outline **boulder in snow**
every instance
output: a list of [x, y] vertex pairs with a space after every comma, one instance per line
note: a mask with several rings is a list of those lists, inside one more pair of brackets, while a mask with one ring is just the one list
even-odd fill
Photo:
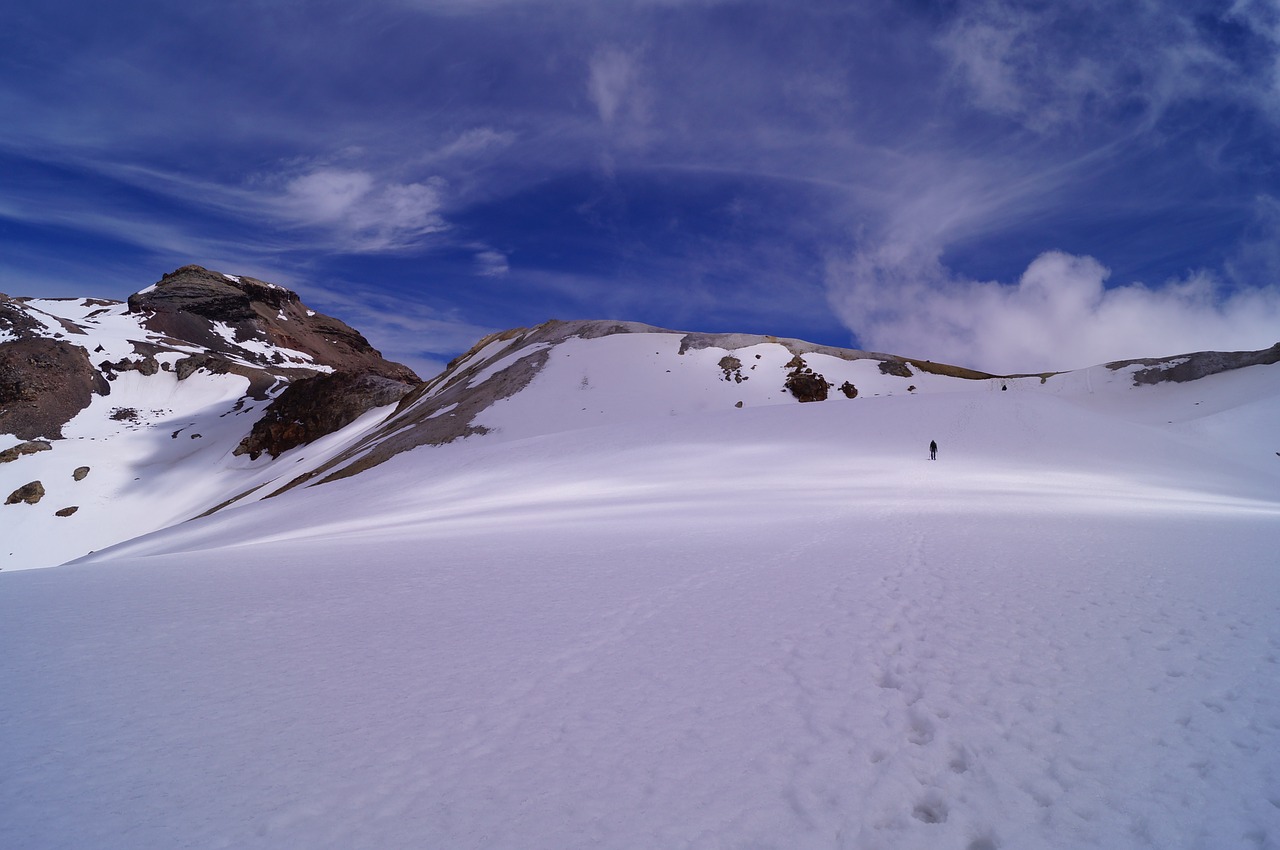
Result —
[[36, 505], [46, 493], [41, 482], [37, 480], [29, 483], [20, 487], [11, 493], [6, 500], [5, 505], [21, 503]]
[[52, 445], [47, 441], [38, 440], [24, 442], [17, 445], [0, 453], [0, 463], [7, 463], [16, 460], [22, 456], [52, 449]]

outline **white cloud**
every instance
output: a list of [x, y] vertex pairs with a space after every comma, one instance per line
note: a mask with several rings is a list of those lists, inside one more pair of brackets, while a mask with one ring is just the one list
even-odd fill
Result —
[[516, 140], [516, 134], [510, 131], [497, 130], [488, 126], [474, 128], [464, 132], [432, 155], [431, 159], [446, 159], [460, 157], [471, 157], [489, 154], [509, 147]]
[[510, 268], [508, 259], [506, 255], [498, 251], [490, 249], [485, 249], [475, 253], [476, 273], [485, 277], [502, 277], [508, 274]]
[[1142, 129], [1152, 129], [1170, 105], [1204, 97], [1238, 102], [1280, 117], [1274, 101], [1280, 66], [1276, 62], [1265, 76], [1248, 66], [1232, 48], [1206, 34], [1204, 23], [1216, 16], [1244, 27], [1276, 47], [1280, 42], [1275, 3], [1270, 0], [1240, 0], [1229, 10], [1214, 12], [1166, 3], [1142, 3], [1119, 7], [1104, 0], [1082, 0], [1034, 6], [1010, 0], [982, 0], [967, 4], [935, 42], [952, 67], [954, 77], [975, 107], [1013, 119], [1036, 133], [1050, 133], [1082, 123], [1089, 115], [1111, 114]]
[[1268, 347], [1280, 340], [1280, 286], [1225, 293], [1214, 279], [1203, 273], [1153, 289], [1138, 282], [1107, 288], [1108, 270], [1093, 258], [1048, 251], [1034, 260], [1016, 283], [983, 282], [954, 277], [939, 263], [936, 252], [922, 251], [906, 243], [885, 243], [829, 267], [830, 299], [838, 314], [866, 348], [964, 366], [1000, 374], [1074, 369], [1120, 359], [1165, 356], [1200, 350], [1250, 350]]
[[367, 171], [322, 167], [290, 179], [273, 205], [278, 215], [296, 224], [324, 227], [340, 240], [340, 249], [356, 252], [372, 252], [401, 249], [417, 244], [423, 236], [447, 229], [447, 225], [442, 216], [444, 182], [435, 177], [424, 182], [400, 183], [380, 181]]
[[1280, 120], [1280, 3], [1275, 0], [1237, 0], [1224, 17], [1245, 27], [1268, 44], [1271, 57], [1270, 67], [1258, 75], [1255, 81], [1256, 100], [1264, 111], [1268, 112], [1273, 120]]
[[638, 91], [638, 77], [637, 62], [632, 55], [617, 48], [611, 47], [599, 50], [590, 60], [587, 87], [589, 97], [596, 107], [601, 120], [607, 126], [612, 126], [617, 118], [629, 108], [635, 108], [634, 98]]

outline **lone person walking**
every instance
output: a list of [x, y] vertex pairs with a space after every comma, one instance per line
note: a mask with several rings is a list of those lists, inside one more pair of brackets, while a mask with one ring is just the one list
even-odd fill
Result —
[[930, 460], [936, 460], [937, 453], [938, 447], [936, 441], [931, 441], [929, 445], [930, 455]]

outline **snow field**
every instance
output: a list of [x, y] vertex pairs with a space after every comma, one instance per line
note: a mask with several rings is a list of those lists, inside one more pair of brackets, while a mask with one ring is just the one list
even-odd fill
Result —
[[[1274, 566], [1280, 529], [1274, 470], [1227, 464], [1178, 433], [1110, 416], [1052, 395], [982, 391], [925, 398], [882, 398], [868, 404], [759, 407], [416, 450], [338, 485], [302, 489], [150, 535], [60, 570], [6, 575], [3, 645], [21, 648], [4, 662], [24, 696], [8, 759], [26, 779], [2, 787], [15, 842], [49, 848], [88, 838], [96, 846], [249, 846], [966, 848], [1275, 846], [1280, 832], [1280, 579]], [[944, 447], [939, 463], [924, 459], [929, 433]], [[65, 812], [52, 827], [39, 812]]]
[[[852, 379], [861, 396], [801, 406], [776, 398], [788, 355], [772, 344], [733, 353], [745, 364], [766, 361], [743, 383], [722, 381], [719, 352], [652, 348], [650, 368], [619, 378], [621, 366], [669, 337], [561, 344], [529, 389], [485, 411], [490, 434], [408, 452], [353, 478], [246, 503], [138, 538], [58, 569], [0, 572], [0, 846], [38, 848], [301, 847], [578, 848], [1139, 848], [1280, 848], [1280, 459], [1274, 456], [1277, 369], [1259, 366], [1186, 384], [1129, 389], [1127, 374], [1100, 370], [997, 384], [883, 377], [873, 362], [809, 363], [835, 383]], [[370, 430], [386, 410], [267, 464], [224, 458], [221, 475], [257, 499]], [[209, 477], [190, 477], [186, 497], [159, 487], [166, 499], [212, 500]], [[11, 465], [46, 461], [64, 445]]]
[[[128, 371], [116, 376], [109, 396], [93, 396], [90, 405], [63, 428], [65, 439], [52, 441], [52, 449], [0, 465], [0, 495], [8, 494], [29, 481], [40, 480], [47, 493], [38, 505], [5, 505], [1, 509], [0, 568], [6, 571], [55, 565], [116, 543], [190, 519], [224, 501], [256, 489], [245, 501], [260, 499], [325, 462], [383, 419], [392, 407], [373, 409], [342, 431], [286, 453], [276, 460], [235, 457], [232, 453], [266, 403], [242, 396], [249, 384], [244, 377], [197, 372], [180, 382], [174, 374], [162, 371], [151, 377]], [[126, 408], [137, 412], [137, 419], [114, 419], [111, 413]], [[72, 472], [83, 465], [91, 469], [83, 480], [75, 481]], [[72, 505], [79, 509], [69, 517], [57, 517], [55, 511]]]
[[858, 506], [740, 523], [583, 525], [538, 536], [497, 523], [470, 535], [292, 540], [6, 575], [0, 631], [11, 695], [0, 796], [12, 816], [0, 830], [5, 844], [35, 847], [289, 846], [582, 847], [1137, 847], [1272, 846], [1276, 837], [1280, 718], [1274, 522], [1234, 518], [946, 515]]

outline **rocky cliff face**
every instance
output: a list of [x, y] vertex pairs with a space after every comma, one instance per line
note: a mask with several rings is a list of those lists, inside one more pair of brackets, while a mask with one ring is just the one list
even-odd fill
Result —
[[8, 433], [24, 440], [32, 440], [41, 437], [59, 438], [64, 424], [87, 406], [94, 394], [109, 394], [109, 384], [92, 365], [85, 350], [67, 341], [32, 336], [0, 343], [0, 433]]
[[396, 403], [412, 388], [406, 383], [372, 373], [337, 372], [298, 380], [289, 385], [272, 403], [233, 453], [256, 459], [265, 453], [275, 457], [292, 448], [310, 443], [349, 424], [371, 409]]

